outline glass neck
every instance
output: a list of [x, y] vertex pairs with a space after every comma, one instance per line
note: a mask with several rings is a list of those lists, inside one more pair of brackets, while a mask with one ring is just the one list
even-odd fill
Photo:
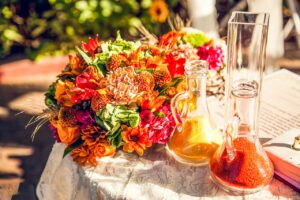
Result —
[[187, 90], [190, 95], [194, 95], [202, 97], [205, 99], [206, 97], [206, 76], [201, 76], [197, 75], [199, 76], [188, 76], [187, 79]]
[[231, 91], [230, 97], [229, 102], [230, 100], [229, 111], [229, 120], [233, 119], [232, 115], [234, 118], [238, 118], [239, 124], [238, 122], [237, 133], [235, 134], [242, 135], [253, 135], [257, 136], [258, 118], [259, 100], [259, 96], [258, 94], [252, 95], [246, 95], [241, 91]]

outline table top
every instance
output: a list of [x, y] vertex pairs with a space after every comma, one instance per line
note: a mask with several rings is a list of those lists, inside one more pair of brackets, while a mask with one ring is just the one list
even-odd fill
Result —
[[37, 188], [37, 194], [40, 199], [50, 200], [51, 199], [73, 200], [80, 199], [160, 199], [169, 199], [173, 200], [180, 199], [274, 199], [300, 199], [300, 194], [295, 191], [285, 184], [274, 178], [268, 187], [257, 193], [243, 196], [232, 196], [218, 188], [212, 181], [209, 176], [209, 172], [207, 167], [194, 167], [181, 164], [177, 162], [166, 153], [164, 146], [158, 145], [148, 150], [142, 158], [134, 154], [130, 154], [119, 151], [112, 159], [110, 157], [99, 159], [97, 168], [84, 168], [79, 166], [73, 162], [71, 157], [67, 156], [62, 159], [64, 149], [64, 145], [56, 143], [54, 146]]

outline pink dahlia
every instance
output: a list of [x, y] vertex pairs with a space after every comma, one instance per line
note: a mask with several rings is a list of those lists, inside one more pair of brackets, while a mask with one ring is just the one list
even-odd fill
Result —
[[168, 140], [175, 127], [175, 122], [171, 112], [170, 105], [167, 104], [160, 107], [153, 113], [149, 110], [144, 110], [140, 113], [141, 121], [140, 126], [143, 128], [147, 128], [148, 132], [149, 140], [153, 143], [165, 144]]
[[219, 47], [215, 47], [208, 45], [203, 45], [205, 46], [200, 46], [197, 53], [200, 59], [205, 60], [207, 61], [209, 65], [209, 69], [212, 69], [217, 71], [221, 69], [224, 63], [223, 62], [224, 57], [222, 49]]

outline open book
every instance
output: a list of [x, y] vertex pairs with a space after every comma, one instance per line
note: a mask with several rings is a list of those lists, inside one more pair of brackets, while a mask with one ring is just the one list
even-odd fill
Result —
[[269, 157], [273, 162], [275, 170], [275, 174], [300, 190], [300, 152], [291, 148], [295, 137], [300, 136], [300, 76], [289, 71], [285, 70], [280, 70], [266, 77], [263, 83], [261, 111], [260, 116], [260, 136], [265, 137], [271, 137], [272, 139], [263, 145]]
[[[259, 124], [259, 136], [268, 155], [274, 164], [275, 174], [283, 179], [295, 187], [300, 190], [300, 151], [297, 151], [290, 148], [296, 136], [300, 135], [300, 76], [287, 70], [280, 70], [264, 77], [263, 83]], [[220, 102], [214, 98], [210, 98], [209, 101], [209, 107], [212, 115], [219, 128], [224, 128], [224, 102]]]

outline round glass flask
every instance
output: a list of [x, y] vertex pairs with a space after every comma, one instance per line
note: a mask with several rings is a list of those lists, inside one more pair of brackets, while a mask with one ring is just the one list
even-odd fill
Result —
[[206, 165], [211, 157], [222, 142], [222, 136], [218, 129], [216, 129], [209, 112], [206, 97], [206, 80], [208, 71], [207, 67], [208, 63], [202, 60], [188, 62], [185, 66], [185, 72], [187, 87], [185, 92], [177, 94], [171, 101], [171, 109], [176, 122], [176, 127], [168, 142], [167, 147], [168, 152], [178, 161], [185, 164], [196, 165]]

